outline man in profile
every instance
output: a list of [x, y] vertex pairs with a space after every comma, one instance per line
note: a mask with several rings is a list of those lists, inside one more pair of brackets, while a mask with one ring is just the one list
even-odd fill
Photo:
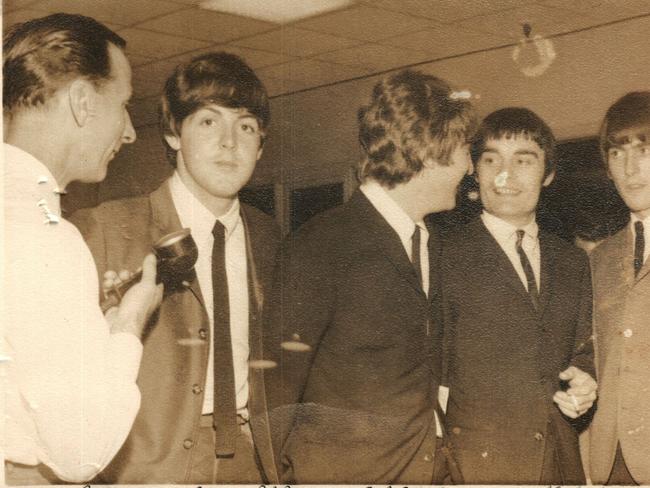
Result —
[[469, 100], [458, 97], [444, 80], [408, 69], [384, 78], [374, 88], [370, 103], [359, 110], [359, 139], [364, 153], [358, 169], [362, 185], [344, 205], [313, 218], [286, 240], [269, 316], [268, 353], [280, 366], [270, 372], [277, 375], [268, 396], [274, 397], [273, 421], [280, 425], [281, 462], [285, 481], [299, 483], [373, 483], [430, 484], [444, 477], [433, 468], [444, 464], [435, 451], [442, 432], [435, 413], [440, 369], [440, 326], [435, 307], [439, 298], [435, 266], [438, 242], [435, 230], [426, 228], [422, 220], [426, 214], [454, 208], [459, 181], [472, 169], [467, 146], [476, 122]]
[[650, 313], [650, 148], [650, 91], [628, 93], [609, 107], [601, 128], [600, 145], [609, 176], [630, 211], [630, 223], [595, 249], [591, 255], [595, 300], [594, 323], [596, 339], [597, 369], [600, 386], [599, 403], [590, 430], [590, 470], [593, 483], [619, 485], [650, 484], [650, 434], [648, 408], [650, 400], [650, 328], [648, 324]]
[[4, 304], [2, 353], [6, 358], [6, 404], [5, 473], [8, 484], [40, 484], [63, 481], [82, 482], [95, 477], [109, 462], [125, 440], [140, 405], [140, 393], [135, 383], [142, 352], [140, 337], [147, 318], [159, 304], [162, 291], [155, 283], [156, 269], [154, 256], [141, 255], [136, 265], [144, 267], [142, 279], [124, 297], [122, 303], [103, 316], [99, 304], [99, 284], [93, 259], [77, 228], [61, 217], [59, 197], [71, 181], [98, 182], [105, 177], [108, 163], [124, 143], [132, 143], [136, 136], [125, 106], [131, 95], [131, 69], [124, 53], [125, 40], [92, 18], [75, 15], [57, 14], [16, 25], [7, 32], [3, 41], [4, 186]]
[[596, 397], [591, 336], [591, 314], [592, 300], [589, 265], [585, 253], [556, 236], [540, 230], [536, 222], [536, 211], [541, 191], [554, 179], [554, 136], [545, 122], [530, 110], [523, 108], [505, 108], [489, 114], [483, 121], [473, 142], [483, 213], [475, 220], [453, 232], [445, 242], [441, 259], [447, 374], [449, 401], [447, 417], [452, 447], [465, 482], [469, 484], [584, 484], [577, 433], [570, 421], [590, 409]]
[[238, 192], [248, 182], [260, 158], [270, 118], [267, 92], [251, 68], [235, 55], [213, 51], [179, 65], [166, 81], [162, 98], [161, 129], [169, 160], [175, 169], [173, 175], [149, 195], [104, 203], [96, 208], [78, 212], [73, 219], [88, 242], [100, 270], [132, 267], [161, 236], [188, 227], [199, 250], [194, 273], [179, 277], [169, 287], [152, 330], [145, 338], [142, 366], [138, 380], [142, 393], [142, 407], [125, 446], [102, 476], [102, 481], [123, 484], [216, 484], [277, 482], [267, 419], [263, 371], [253, 366], [261, 359], [262, 336], [261, 317], [266, 285], [273, 267], [279, 234], [272, 219], [258, 210], [239, 202]]

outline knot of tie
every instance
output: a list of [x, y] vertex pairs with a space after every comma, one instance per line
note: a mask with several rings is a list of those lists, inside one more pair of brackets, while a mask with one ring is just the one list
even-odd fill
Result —
[[219, 238], [223, 239], [225, 235], [225, 228], [221, 221], [217, 220], [216, 221], [212, 230], [212, 234], [216, 240], [217, 239]]
[[516, 230], [517, 240], [516, 244], [519, 249], [522, 245], [522, 242], [525, 235], [525, 231], [521, 229]]

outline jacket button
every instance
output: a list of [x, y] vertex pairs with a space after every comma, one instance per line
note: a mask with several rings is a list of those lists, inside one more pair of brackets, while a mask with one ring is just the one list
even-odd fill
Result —
[[540, 432], [536, 432], [533, 437], [534, 437], [534, 439], [538, 441], [542, 441], [544, 439], [544, 435]]
[[197, 395], [203, 392], [203, 388], [199, 385], [198, 384], [194, 384], [192, 387], [192, 392]]
[[461, 432], [461, 428], [459, 427], [453, 427], [452, 430], [453, 433], [457, 435], [459, 435]]
[[623, 334], [625, 338], [629, 338], [632, 337], [633, 333], [633, 332], [630, 328], [624, 330]]
[[428, 454], [426, 454], [423, 459], [424, 459], [425, 462], [431, 462], [433, 457]]
[[200, 328], [198, 332], [200, 338], [205, 340], [206, 338], [207, 340], [208, 333], [207, 329], [203, 328]]
[[193, 447], [194, 443], [195, 442], [191, 439], [185, 439], [183, 442], [183, 447], [186, 449], [190, 449]]

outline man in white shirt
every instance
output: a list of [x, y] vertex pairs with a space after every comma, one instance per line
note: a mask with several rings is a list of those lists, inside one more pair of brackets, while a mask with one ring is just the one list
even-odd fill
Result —
[[135, 382], [142, 352], [140, 337], [147, 318], [159, 304], [163, 289], [155, 284], [155, 259], [150, 255], [144, 260], [142, 281], [127, 292], [121, 304], [103, 315], [99, 305], [99, 284], [92, 257], [76, 228], [61, 217], [59, 198], [71, 181], [98, 182], [105, 177], [107, 165], [123, 143], [132, 143], [136, 137], [125, 105], [131, 95], [131, 71], [123, 50], [126, 42], [104, 26], [85, 16], [58, 14], [14, 26], [6, 33], [3, 43], [4, 171], [4, 302], [2, 343], [3, 367], [6, 402], [5, 473], [8, 484], [39, 484], [60, 481], [82, 482], [91, 479], [107, 465], [126, 438], [139, 407], [141, 397]]
[[585, 479], [580, 460], [577, 435], [570, 421], [588, 411], [596, 397], [591, 337], [591, 286], [586, 254], [557, 237], [539, 230], [535, 218], [540, 192], [554, 177], [554, 137], [549, 127], [533, 112], [522, 108], [507, 108], [496, 111], [485, 118], [473, 143], [480, 194], [484, 210], [480, 218], [453, 232], [445, 243], [441, 260], [443, 272], [443, 304], [449, 397], [448, 418], [452, 444], [465, 482], [471, 484], [582, 484]]
[[75, 214], [71, 220], [78, 225], [96, 259], [99, 270], [131, 267], [160, 236], [188, 227], [199, 249], [195, 272], [171, 280], [153, 328], [145, 337], [143, 357], [138, 383], [142, 393], [142, 406], [128, 441], [101, 477], [102, 482], [125, 484], [211, 484], [276, 482], [264, 389], [261, 318], [263, 298], [271, 274], [279, 237], [273, 219], [258, 210], [239, 202], [238, 192], [249, 180], [262, 151], [270, 116], [267, 92], [253, 71], [237, 56], [222, 52], [206, 53], [178, 66], [167, 80], [162, 100], [161, 125], [170, 163], [176, 168], [172, 176], [150, 195], [109, 202]]
[[440, 370], [440, 330], [435, 265], [439, 239], [422, 222], [426, 214], [454, 208], [457, 188], [464, 175], [471, 171], [467, 142], [475, 129], [474, 112], [468, 100], [456, 93], [441, 79], [408, 69], [387, 77], [376, 84], [369, 104], [359, 110], [359, 137], [364, 154], [358, 166], [361, 186], [344, 205], [313, 218], [286, 240], [269, 314], [269, 353], [280, 364], [274, 390], [268, 390], [273, 403], [272, 417], [285, 427], [279, 440], [284, 481], [300, 483], [374, 483], [429, 484], [443, 481], [445, 460], [436, 449], [440, 432], [436, 410]]
[[650, 396], [650, 261], [648, 257], [650, 253], [650, 91], [628, 93], [612, 105], [605, 116], [601, 129], [600, 144], [609, 175], [630, 211], [630, 224], [601, 244], [591, 255], [593, 275], [595, 305], [594, 314], [598, 375], [600, 387], [598, 408], [590, 429], [590, 470], [594, 483], [619, 485], [650, 484], [650, 431], [647, 427]]

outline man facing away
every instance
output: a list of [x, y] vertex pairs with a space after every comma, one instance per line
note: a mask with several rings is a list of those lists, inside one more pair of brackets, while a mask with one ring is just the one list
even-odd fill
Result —
[[554, 176], [553, 152], [555, 140], [550, 129], [535, 113], [523, 108], [505, 108], [488, 115], [482, 123], [473, 145], [477, 157], [476, 170], [484, 212], [480, 217], [454, 232], [445, 242], [441, 259], [447, 383], [450, 389], [447, 416], [453, 450], [466, 484], [582, 484], [585, 479], [581, 464], [577, 435], [570, 420], [588, 411], [596, 397], [591, 336], [591, 313], [592, 301], [589, 266], [585, 254], [557, 237], [539, 230], [535, 220], [536, 209], [541, 189], [551, 183]]
[[436, 272], [429, 268], [437, 253], [437, 236], [422, 223], [425, 214], [453, 208], [459, 182], [471, 169], [467, 143], [476, 122], [468, 100], [455, 97], [447, 83], [433, 76], [409, 70], [388, 76], [375, 85], [370, 103], [359, 111], [359, 138], [364, 154], [358, 168], [362, 184], [346, 204], [314, 218], [286, 240], [269, 314], [270, 331], [267, 353], [280, 364], [268, 394], [273, 396], [272, 422], [281, 432], [275, 440], [280, 446], [284, 480], [299, 483], [394, 483], [431, 484], [434, 480], [434, 454], [437, 436], [441, 434], [435, 414], [439, 376], [439, 322], [436, 315], [438, 295]]
[[591, 255], [595, 300], [594, 323], [596, 342], [597, 369], [600, 387], [598, 407], [590, 429], [590, 470], [593, 483], [621, 485], [650, 484], [650, 430], [648, 408], [650, 400], [650, 329], [648, 325], [650, 314], [650, 267], [648, 257], [650, 251], [650, 91], [628, 93], [612, 105], [605, 116], [600, 133], [600, 144], [609, 175], [630, 211], [631, 217], [629, 225], [602, 243]]
[[195, 271], [170, 284], [152, 330], [145, 336], [142, 366], [137, 382], [142, 392], [142, 407], [126, 444], [103, 475], [101, 481], [125, 484], [139, 483], [180, 484], [253, 483], [277, 479], [270, 443], [261, 369], [249, 369], [249, 360], [261, 360], [261, 310], [267, 277], [271, 274], [278, 238], [272, 218], [238, 201], [238, 191], [249, 181], [261, 153], [270, 116], [267, 93], [254, 72], [237, 56], [221, 52], [204, 54], [178, 66], [167, 81], [162, 99], [161, 126], [168, 154], [175, 171], [158, 189], [146, 196], [108, 202], [95, 209], [80, 211], [72, 218], [88, 242], [101, 271], [112, 267], [131, 268], [161, 236], [188, 227], [199, 249]]
[[5, 265], [2, 353], [6, 361], [5, 473], [8, 484], [40, 484], [63, 481], [82, 482], [95, 477], [109, 462], [125, 440], [139, 407], [141, 397], [135, 382], [142, 352], [140, 337], [148, 316], [159, 304], [162, 291], [155, 283], [155, 259], [142, 253], [134, 264], [143, 267], [143, 279], [128, 292], [119, 306], [102, 315], [99, 304], [99, 286], [94, 261], [76, 228], [61, 217], [59, 197], [71, 181], [98, 182], [105, 177], [108, 164], [123, 143], [132, 143], [136, 136], [125, 106], [131, 95], [131, 70], [124, 53], [125, 40], [91, 18], [74, 15], [57, 14], [13, 26], [3, 39], [4, 190], [4, 251]]

